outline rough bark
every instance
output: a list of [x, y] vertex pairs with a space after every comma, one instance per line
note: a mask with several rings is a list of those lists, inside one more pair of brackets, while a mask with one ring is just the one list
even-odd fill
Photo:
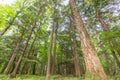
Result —
[[76, 5], [74, 0], [70, 0], [70, 2], [73, 13], [76, 24], [76, 25], [80, 39], [81, 43], [82, 50], [86, 66], [86, 78], [84, 79], [88, 80], [92, 79], [90, 78], [93, 77], [93, 80], [107, 80], [107, 77], [105, 73], [98, 57], [94, 47], [93, 46], [91, 42], [88, 34], [85, 28], [81, 17]]
[[30, 33], [29, 37], [27, 39], [23, 49], [17, 63], [16, 64], [16, 65], [13, 71], [10, 76], [12, 78], [14, 78], [15, 77], [17, 72], [22, 59], [25, 53], [26, 49], [28, 45], [28, 43], [31, 37], [33, 30], [34, 32], [35, 25], [33, 25], [33, 26]]
[[46, 78], [45, 80], [50, 80], [50, 70], [51, 58], [52, 45], [53, 38], [54, 28], [54, 23], [53, 21], [53, 25], [50, 35], [50, 44], [48, 50], [48, 61], [47, 65]]
[[24, 35], [24, 30], [22, 34], [23, 35], [21, 35], [17, 44], [15, 48], [9, 61], [4, 71], [4, 74], [8, 74], [9, 71], [11, 66], [12, 66], [13, 63], [15, 59], [17, 53], [19, 49], [21, 40], [22, 40], [22, 36]]

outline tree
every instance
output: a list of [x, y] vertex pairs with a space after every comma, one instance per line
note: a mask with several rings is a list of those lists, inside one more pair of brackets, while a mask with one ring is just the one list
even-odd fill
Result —
[[[59, 25], [57, 25], [55, 26], [54, 27], [54, 47], [52, 59], [51, 74], [54, 75], [55, 73], [55, 65], [56, 53], [56, 46], [57, 34], [57, 27]], [[56, 24], [57, 24], [57, 23], [56, 22]]]
[[4, 71], [5, 74], [8, 74], [9, 71], [11, 66], [13, 63], [15, 59], [15, 58], [20, 46], [20, 43], [22, 40], [23, 34], [24, 36], [24, 30], [22, 34], [22, 35], [21, 35], [17, 44], [15, 48], [9, 61]]
[[15, 67], [13, 71], [10, 76], [12, 77], [10, 78], [14, 78], [15, 77], [19, 67], [22, 59], [25, 53], [26, 49], [28, 45], [28, 43], [31, 37], [33, 32], [36, 25], [35, 26], [36, 23], [36, 21], [34, 25], [32, 25], [32, 28], [30, 34], [27, 39], [22, 52], [21, 53], [21, 54]]
[[50, 74], [51, 62], [51, 58], [52, 46], [53, 39], [54, 27], [55, 25], [53, 21], [52, 31], [51, 29], [50, 38], [50, 44], [48, 50], [48, 61], [47, 65], [46, 78], [45, 80], [49, 80], [50, 78]]
[[70, 19], [71, 23], [70, 21], [71, 25], [70, 25], [72, 32], [73, 46], [73, 53], [74, 63], [75, 71], [75, 75], [76, 77], [80, 77], [81, 74], [79, 61], [79, 57], [77, 49], [76, 37], [75, 30], [74, 22]]
[[[99, 59], [95, 50], [91, 42], [88, 34], [85, 28], [81, 17], [78, 10], [74, 0], [70, 0], [70, 3], [73, 13], [76, 24], [77, 30], [78, 28], [78, 33], [80, 38], [81, 44], [82, 49], [85, 62], [86, 66], [86, 79], [90, 79], [91, 77], [92, 76], [93, 77], [95, 78], [93, 78], [94, 80], [98, 78], [100, 80], [100, 79], [105, 80], [107, 80], [107, 77], [104, 71]], [[90, 75], [92, 75], [90, 76], [89, 75]]]

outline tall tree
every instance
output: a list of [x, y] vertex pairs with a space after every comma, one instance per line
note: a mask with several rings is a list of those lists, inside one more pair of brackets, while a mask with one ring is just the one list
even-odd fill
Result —
[[17, 53], [20, 47], [20, 42], [22, 41], [23, 34], [24, 36], [24, 30], [22, 34], [22, 35], [21, 35], [17, 44], [15, 48], [9, 61], [4, 71], [5, 74], [8, 74], [9, 71], [11, 66], [12, 66], [13, 63], [15, 59]]
[[[120, 68], [120, 62], [118, 58], [115, 53], [116, 52], [112, 49], [112, 45], [115, 46], [117, 46], [117, 43], [115, 39], [110, 39], [112, 40], [108, 40], [109, 44], [111, 48], [110, 50], [111, 50], [112, 55], [114, 58], [119, 68]], [[98, 12], [98, 17], [99, 21], [101, 24], [102, 28], [104, 32], [109, 32], [110, 30], [105, 22], [102, 17], [100, 12]], [[120, 50], [118, 49], [116, 50], [119, 56], [120, 56]]]
[[94, 80], [107, 80], [107, 77], [105, 73], [98, 57], [94, 47], [93, 46], [90, 39], [88, 34], [85, 28], [81, 17], [76, 4], [74, 0], [70, 0], [70, 2], [72, 10], [76, 24], [76, 25], [80, 39], [81, 43], [82, 50], [86, 66], [86, 80], [89, 80], [91, 77], [92, 75], [93, 79]]
[[45, 80], [50, 80], [50, 73], [51, 63], [51, 59], [52, 47], [53, 38], [54, 28], [55, 25], [53, 21], [52, 31], [51, 29], [50, 36], [50, 42], [48, 50], [48, 61], [47, 65], [46, 78]]
[[74, 23], [71, 19], [70, 24], [72, 32], [73, 46], [73, 53], [74, 63], [75, 71], [75, 75], [76, 77], [80, 77], [81, 74], [80, 69], [79, 58], [77, 49], [77, 45], [76, 42], [77, 44], [76, 39], [76, 35], [75, 37], [76, 33], [75, 35], [75, 28]]
[[[56, 46], [57, 34], [57, 27], [59, 25], [57, 25], [55, 26], [54, 27], [54, 47], [52, 59], [51, 74], [53, 74], [51, 75], [55, 74], [55, 65], [56, 53]], [[56, 24], [57, 24], [57, 23], [56, 22]]]
[[[34, 25], [36, 24], [32, 25], [32, 30], [31, 28], [30, 34], [27, 39], [23, 49], [23, 51], [22, 51], [17, 63], [16, 64], [16, 65], [13, 71], [10, 76], [13, 78], [15, 77], [19, 67], [22, 59], [24, 55], [28, 45], [28, 43], [31, 37], [33, 32], [36, 25]], [[35, 23], [36, 23], [36, 22], [35, 21]]]

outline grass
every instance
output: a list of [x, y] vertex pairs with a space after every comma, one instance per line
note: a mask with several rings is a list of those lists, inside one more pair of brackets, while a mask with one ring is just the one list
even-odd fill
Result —
[[[16, 78], [11, 78], [13, 79], [9, 78], [9, 75], [6, 75], [0, 74], [0, 80], [45, 80], [45, 76], [33, 75], [17, 75]], [[85, 80], [81, 78], [77, 78], [72, 76], [66, 76], [68, 77], [59, 75], [53, 75], [55, 76], [51, 76], [50, 79], [51, 80]], [[109, 76], [108, 79], [109, 80], [115, 80], [115, 79]], [[118, 79], [117, 78], [117, 80], [118, 80]]]

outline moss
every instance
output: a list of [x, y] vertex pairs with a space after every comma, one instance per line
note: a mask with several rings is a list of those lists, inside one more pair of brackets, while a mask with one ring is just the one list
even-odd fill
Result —
[[115, 80], [120, 80], [120, 75], [116, 75], [118, 76], [115, 76]]
[[92, 72], [87, 72], [85, 75], [85, 80], [101, 80], [99, 75], [98, 74], [90, 73]]

